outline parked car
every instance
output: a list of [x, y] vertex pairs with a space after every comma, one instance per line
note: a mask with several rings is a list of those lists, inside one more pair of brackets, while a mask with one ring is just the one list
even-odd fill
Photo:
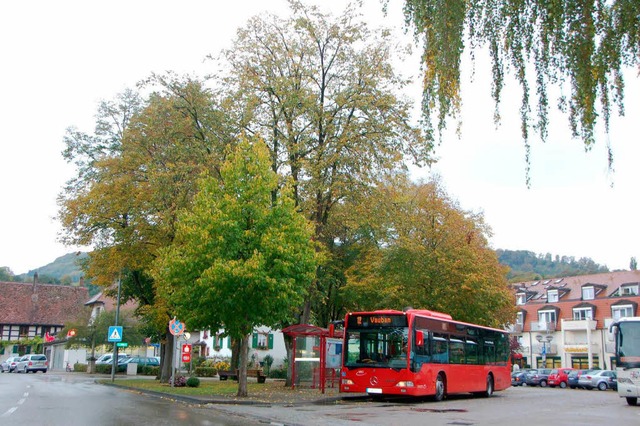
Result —
[[514, 386], [522, 386], [525, 384], [526, 380], [526, 375], [529, 370], [520, 370], [518, 371], [514, 371], [511, 375], [511, 385]]
[[41, 354], [29, 354], [23, 356], [17, 363], [15, 368], [15, 372], [20, 373], [25, 373], [41, 371], [46, 374], [48, 367], [48, 361], [45, 355]]
[[579, 384], [579, 377], [584, 374], [593, 371], [598, 371], [594, 369], [577, 369], [572, 371], [568, 374], [568, 385], [571, 389], [582, 388]]
[[552, 370], [548, 368], [541, 368], [539, 369], [531, 370], [526, 377], [526, 382], [527, 386], [537, 386], [546, 387], [548, 383], [548, 377]]
[[4, 373], [5, 372], [9, 373], [14, 371], [18, 361], [19, 361], [21, 357], [17, 356], [13, 356], [8, 358], [0, 364], [0, 371]]
[[118, 371], [127, 371], [127, 365], [131, 363], [135, 363], [139, 365], [152, 366], [160, 366], [159, 358], [153, 357], [132, 356], [118, 363]]
[[553, 369], [548, 377], [548, 384], [550, 387], [554, 387], [558, 386], [565, 389], [568, 385], [568, 376], [570, 372], [575, 370], [572, 368], [560, 368], [558, 369]]
[[[96, 365], [111, 364], [112, 364], [113, 355], [112, 353], [108, 353], [103, 355], [96, 360]], [[119, 352], [118, 357], [118, 364], [119, 364], [128, 358], [129, 356], [125, 354], [120, 354]]]
[[589, 390], [596, 388], [602, 391], [609, 389], [617, 390], [617, 373], [612, 370], [598, 370], [588, 372], [580, 376], [579, 381], [579, 386]]

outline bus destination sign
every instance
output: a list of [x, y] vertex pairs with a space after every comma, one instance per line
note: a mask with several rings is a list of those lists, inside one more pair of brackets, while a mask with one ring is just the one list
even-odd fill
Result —
[[349, 316], [347, 327], [350, 328], [365, 328], [388, 327], [407, 327], [407, 319], [405, 315], [370, 315], [372, 314], [362, 315], [355, 314]]

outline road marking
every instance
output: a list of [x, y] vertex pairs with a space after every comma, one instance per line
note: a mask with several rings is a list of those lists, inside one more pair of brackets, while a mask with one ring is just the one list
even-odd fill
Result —
[[7, 417], [17, 410], [18, 407], [12, 407], [4, 413], [0, 417]]
[[[17, 406], [9, 409], [4, 413], [0, 416], [1, 418], [5, 418], [8, 417], [18, 409], [18, 407]], [[26, 399], [29, 395], [28, 391], [23, 393], [23, 398], [20, 399], [17, 403], [17, 405], [22, 405], [26, 400]], [[27, 388], [31, 387], [32, 386], [28, 385]]]

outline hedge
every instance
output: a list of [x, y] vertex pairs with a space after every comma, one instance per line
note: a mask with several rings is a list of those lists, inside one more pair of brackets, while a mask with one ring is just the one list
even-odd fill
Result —
[[201, 377], [213, 377], [217, 375], [217, 369], [212, 367], [197, 367], [196, 366], [195, 371], [196, 376]]

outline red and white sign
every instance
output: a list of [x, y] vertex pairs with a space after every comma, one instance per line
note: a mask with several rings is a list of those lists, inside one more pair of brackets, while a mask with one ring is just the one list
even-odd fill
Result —
[[187, 363], [191, 361], [191, 357], [192, 345], [190, 344], [183, 344], [182, 347], [182, 361], [183, 363]]

